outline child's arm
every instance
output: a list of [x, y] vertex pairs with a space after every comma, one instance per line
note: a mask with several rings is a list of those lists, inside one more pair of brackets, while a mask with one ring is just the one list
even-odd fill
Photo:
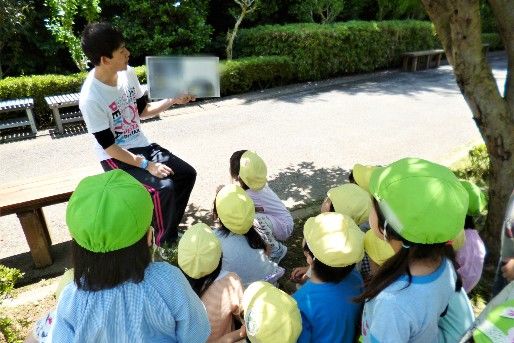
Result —
[[223, 336], [215, 340], [208, 340], [208, 342], [213, 343], [232, 343], [237, 342], [245, 338], [246, 338], [246, 329], [244, 325], [241, 328], [226, 334]]

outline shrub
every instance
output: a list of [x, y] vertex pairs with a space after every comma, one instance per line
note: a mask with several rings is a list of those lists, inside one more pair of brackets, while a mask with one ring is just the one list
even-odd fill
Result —
[[17, 269], [13, 268], [9, 268], [5, 266], [0, 264], [0, 301], [11, 293], [17, 280], [23, 277], [23, 273]]
[[235, 48], [235, 55], [241, 57], [267, 55], [282, 55], [289, 56], [292, 60], [299, 80], [315, 80], [349, 73], [362, 72], [367, 72], [382, 68], [400, 66], [400, 54], [407, 51], [431, 49], [440, 46], [431, 22], [407, 20], [402, 21], [367, 22], [357, 21], [328, 25], [308, 24], [270, 25], [249, 29], [243, 29], [238, 36]]
[[465, 165], [454, 172], [460, 178], [469, 180], [475, 183], [481, 187], [487, 187], [489, 176], [489, 168], [490, 162], [488, 152], [485, 144], [481, 144], [474, 147], [468, 152], [468, 156]]
[[221, 68], [220, 83], [222, 95], [226, 95], [240, 93], [248, 91], [252, 89], [262, 89], [285, 84], [293, 81], [293, 65], [291, 59], [287, 57], [274, 56], [252, 57], [229, 61], [222, 64]]
[[503, 50], [503, 43], [499, 34], [497, 33], [482, 33], [482, 42], [490, 44], [490, 50]]

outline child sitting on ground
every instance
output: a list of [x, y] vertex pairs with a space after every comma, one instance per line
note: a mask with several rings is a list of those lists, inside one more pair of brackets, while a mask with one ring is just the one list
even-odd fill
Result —
[[235, 274], [221, 269], [222, 261], [221, 243], [209, 226], [203, 223], [198, 223], [187, 230], [179, 241], [178, 248], [178, 264], [189, 280], [193, 289], [205, 305], [211, 328], [211, 334], [207, 342], [217, 342], [224, 343], [237, 342], [246, 336], [244, 330], [235, 328], [234, 318], [238, 318], [241, 311], [241, 304], [243, 293], [243, 288], [240, 278]]
[[302, 329], [302, 322], [299, 310], [296, 301], [290, 296], [267, 282], [259, 281], [251, 284], [245, 291], [243, 297], [243, 314], [248, 340], [253, 343], [296, 343]]
[[74, 281], [64, 288], [57, 306], [54, 328], [49, 341], [62, 342], [146, 342], [150, 341], [205, 342], [210, 334], [210, 326], [204, 306], [179, 269], [165, 262], [152, 263], [150, 253], [152, 242], [152, 231], [150, 225], [152, 220], [153, 206], [149, 193], [137, 180], [122, 170], [116, 170], [85, 178], [81, 181], [68, 202], [66, 214], [66, 222], [72, 237], [72, 265], [74, 269]]
[[297, 301], [302, 317], [302, 332], [297, 342], [345, 342], [349, 343], [354, 342], [357, 334], [362, 305], [352, 301], [363, 289], [363, 279], [355, 267], [356, 263], [362, 260], [364, 254], [363, 245], [364, 235], [350, 217], [337, 213], [323, 213], [315, 217], [309, 218], [304, 227], [304, 240], [303, 247], [307, 262], [312, 268], [312, 277], [292, 297]]
[[280, 242], [288, 239], [292, 233], [293, 229], [293, 220], [289, 211], [267, 183], [267, 167], [265, 163], [259, 155], [252, 151], [245, 150], [241, 150], [233, 153], [230, 159], [230, 173], [233, 180], [237, 182], [247, 193], [252, 199], [255, 205], [256, 211], [256, 218], [260, 225], [263, 231], [262, 235], [264, 240], [271, 245], [271, 249], [270, 258], [278, 264], [287, 252], [287, 247]]
[[216, 196], [213, 212], [213, 216], [215, 221], [219, 220], [219, 226], [214, 231], [221, 243], [223, 256], [222, 261], [222, 269], [226, 271], [236, 273], [241, 279], [245, 287], [249, 284], [256, 281], [263, 280], [273, 283], [277, 281], [284, 273], [284, 269], [269, 259], [265, 252], [267, 246], [253, 226], [255, 214], [255, 207], [253, 201], [242, 188], [236, 185], [227, 185], [220, 190]]
[[[355, 184], [349, 183], [331, 189], [327, 192], [327, 196], [321, 206], [321, 212], [336, 212], [350, 217], [365, 232], [369, 226], [368, 221], [369, 212], [371, 205], [371, 199], [370, 194]], [[298, 267], [293, 269], [290, 279], [294, 282], [302, 284], [309, 278], [311, 273], [309, 265], [304, 267]], [[363, 260], [358, 262], [358, 269], [366, 280], [370, 270], [368, 259], [365, 255]]]

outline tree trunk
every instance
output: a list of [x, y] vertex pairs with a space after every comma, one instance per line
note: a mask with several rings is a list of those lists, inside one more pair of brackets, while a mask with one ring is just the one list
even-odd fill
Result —
[[233, 46], [234, 40], [237, 34], [238, 29], [243, 19], [246, 14], [246, 8], [242, 8], [241, 14], [236, 22], [236, 23], [232, 32], [229, 32], [228, 43], [226, 50], [227, 60], [232, 60]]
[[[500, 244], [500, 233], [507, 201], [514, 186], [514, 168], [512, 152], [514, 151], [514, 108], [501, 96], [490, 68], [482, 51], [481, 33], [479, 7], [479, 0], [421, 0], [430, 18], [434, 24], [438, 35], [445, 50], [448, 61], [452, 65], [458, 86], [472, 112], [475, 121], [483, 138], [490, 156], [489, 205], [489, 212], [484, 235], [487, 245], [490, 259], [498, 259]], [[505, 6], [504, 11], [510, 11], [506, 3], [513, 0], [503, 1]], [[512, 86], [507, 85], [505, 93], [510, 94]], [[508, 52], [510, 62], [514, 56]], [[514, 27], [511, 21], [510, 30]]]

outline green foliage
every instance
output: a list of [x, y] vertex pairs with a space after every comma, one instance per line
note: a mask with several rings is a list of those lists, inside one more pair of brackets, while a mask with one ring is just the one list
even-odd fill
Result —
[[15, 0], [0, 0], [0, 80], [3, 76], [2, 65], [3, 56], [2, 51], [6, 44], [22, 29], [26, 13], [28, 12], [29, 6], [26, 2]]
[[403, 21], [365, 22], [354, 21], [327, 25], [309, 24], [271, 25], [241, 30], [237, 41], [235, 53], [236, 57], [279, 55], [291, 57], [294, 65], [298, 80], [316, 80], [356, 72], [368, 72], [382, 68], [400, 66], [400, 54], [407, 51], [431, 49], [440, 45], [435, 34], [433, 26], [429, 21]]
[[13, 323], [11, 319], [3, 317], [0, 317], [0, 334], [2, 334], [5, 340], [5, 342], [10, 343], [19, 343], [23, 342], [23, 338], [20, 335], [13, 327]]
[[207, 10], [207, 0], [177, 0], [173, 1], [165, 0], [144, 1], [136, 0], [124, 0], [116, 2], [123, 5], [123, 11], [113, 18], [115, 24], [123, 33], [130, 51], [136, 64], [143, 64], [145, 56], [158, 55], [194, 54], [199, 52], [209, 43], [212, 29], [206, 22]]
[[9, 268], [5, 266], [0, 264], [0, 301], [9, 295], [12, 291], [17, 280], [23, 277], [23, 273], [17, 269], [13, 268]]
[[485, 43], [489, 43], [490, 45], [490, 50], [503, 50], [504, 46], [501, 38], [499, 34], [497, 33], [482, 33], [481, 38], [482, 36], [482, 42]]
[[490, 163], [489, 156], [487, 149], [484, 143], [476, 146], [469, 151], [468, 156], [467, 163], [462, 167], [455, 171], [455, 174], [460, 178], [466, 179], [471, 181], [482, 187], [486, 186], [488, 183]]
[[[14, 99], [26, 97], [30, 97], [34, 98], [35, 104], [34, 112], [38, 126], [45, 127], [51, 125], [53, 119], [49, 108], [44, 99], [45, 96], [77, 92], [79, 91], [86, 76], [85, 72], [68, 75], [40, 75], [16, 77], [10, 77], [0, 80], [0, 99]], [[145, 66], [135, 68], [139, 79], [141, 83], [146, 83]]]
[[378, 0], [379, 10], [377, 20], [391, 19], [426, 19], [427, 17], [426, 13], [420, 0]]
[[64, 43], [68, 48], [72, 58], [79, 70], [84, 71], [87, 67], [87, 59], [82, 51], [80, 43], [80, 38], [74, 31], [75, 21], [80, 13], [87, 22], [91, 22], [97, 19], [101, 10], [99, 4], [101, 0], [45, 0], [45, 4], [51, 9], [51, 18], [47, 21], [46, 25], [58, 42]]
[[263, 56], [259, 57], [252, 57], [229, 61], [222, 63], [220, 79], [222, 95], [227, 95], [241, 93], [254, 89], [262, 89], [289, 83], [293, 78], [293, 74], [294, 67], [290, 58], [279, 56]]
[[487, 33], [498, 32], [498, 29], [497, 25], [496, 20], [493, 13], [488, 1], [484, 0], [480, 0], [480, 12], [482, 32], [483, 32]]
[[344, 0], [304, 0], [295, 5], [292, 10], [296, 13], [298, 19], [301, 21], [326, 24], [334, 22], [339, 15], [343, 11], [344, 7]]

